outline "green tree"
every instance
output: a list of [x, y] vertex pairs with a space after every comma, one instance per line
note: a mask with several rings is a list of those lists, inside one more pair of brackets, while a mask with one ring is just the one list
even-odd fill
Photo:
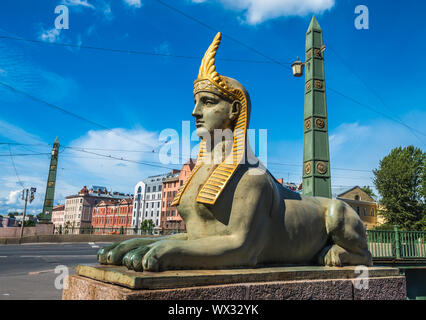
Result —
[[398, 225], [401, 229], [408, 230], [419, 230], [426, 229], [426, 211], [424, 191], [425, 169], [425, 164], [426, 154], [419, 149], [413, 146], [409, 146], [404, 148], [399, 147], [394, 149], [385, 157], [381, 160], [378, 169], [373, 170], [374, 178], [374, 183], [381, 196], [380, 202], [387, 209], [380, 212], [387, 220], [389, 224]]
[[34, 227], [36, 224], [34, 221], [29, 219], [30, 220], [26, 220], [24, 223], [24, 227]]
[[365, 186], [361, 188], [359, 188], [368, 194], [369, 196], [373, 198], [377, 196], [375, 195], [374, 191], [369, 187], [371, 186]]
[[20, 214], [18, 213], [20, 212], [14, 211], [16, 212], [9, 212], [8, 215], [10, 217], [14, 217]]
[[152, 234], [153, 229], [155, 226], [154, 222], [150, 219], [147, 219], [141, 222], [141, 230], [148, 234]]

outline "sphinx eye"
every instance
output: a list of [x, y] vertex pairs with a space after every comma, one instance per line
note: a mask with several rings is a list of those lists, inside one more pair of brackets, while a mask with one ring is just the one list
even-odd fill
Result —
[[215, 100], [212, 99], [207, 97], [203, 97], [202, 100], [203, 103], [208, 105], [213, 104], [217, 103], [215, 101]]

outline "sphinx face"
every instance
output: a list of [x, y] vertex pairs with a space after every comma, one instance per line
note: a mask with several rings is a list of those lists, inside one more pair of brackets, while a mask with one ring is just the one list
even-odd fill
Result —
[[233, 129], [233, 124], [239, 110], [236, 110], [235, 104], [213, 93], [207, 92], [198, 92], [194, 97], [195, 106], [192, 114], [196, 120], [196, 132], [199, 137], [206, 137], [206, 134], [213, 138], [215, 130], [220, 130]]

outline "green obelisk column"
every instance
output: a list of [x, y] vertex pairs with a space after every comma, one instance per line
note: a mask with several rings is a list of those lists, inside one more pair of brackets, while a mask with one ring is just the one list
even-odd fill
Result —
[[59, 143], [58, 138], [54, 141], [51, 157], [48, 177], [45, 196], [44, 204], [42, 213], [42, 218], [41, 220], [46, 222], [51, 220], [52, 212], [54, 201], [55, 186], [56, 182], [56, 178], [58, 159]]
[[330, 166], [329, 147], [327, 112], [324, 67], [323, 44], [322, 31], [315, 17], [313, 17], [307, 32], [306, 39], [305, 86], [304, 119], [304, 137], [303, 160], [303, 195], [316, 196], [331, 198]]

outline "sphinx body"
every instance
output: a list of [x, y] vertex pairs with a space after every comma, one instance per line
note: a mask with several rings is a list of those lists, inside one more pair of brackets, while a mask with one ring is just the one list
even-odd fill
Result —
[[342, 201], [315, 197], [305, 197], [285, 188], [272, 177], [269, 172], [252, 165], [241, 165], [226, 190], [226, 196], [220, 197], [213, 208], [195, 201], [201, 184], [196, 181], [203, 181], [211, 172], [213, 167], [205, 166], [199, 169], [182, 198], [177, 209], [186, 223], [188, 233], [157, 239], [135, 239], [122, 242], [100, 252], [99, 256], [100, 262], [126, 265], [129, 269], [156, 271], [171, 269], [213, 269], [239, 267], [252, 267], [264, 265], [310, 265], [315, 264], [331, 266], [354, 265], [371, 265], [371, 255], [368, 250], [363, 224], [355, 211]]
[[[304, 197], [283, 187], [255, 157], [246, 138], [251, 106], [248, 93], [238, 81], [218, 74], [215, 70], [214, 58], [221, 39], [219, 33], [204, 56], [199, 75], [194, 85], [195, 107], [192, 114], [196, 118], [197, 132], [201, 138], [199, 155], [193, 172], [173, 202], [186, 224], [187, 233], [152, 239], [132, 239], [101, 249], [98, 253], [99, 263], [107, 264], [124, 265], [136, 271], [158, 271], [172, 269], [214, 269], [240, 267], [254, 267], [264, 265], [310, 265], [315, 264], [331, 266], [354, 265], [372, 265], [372, 258], [367, 246], [365, 230], [357, 213], [342, 201], [316, 197]], [[206, 135], [213, 135], [213, 130], [232, 130], [232, 139], [211, 143], [211, 148], [206, 148]], [[211, 161], [218, 152], [228, 161], [218, 163]]]

